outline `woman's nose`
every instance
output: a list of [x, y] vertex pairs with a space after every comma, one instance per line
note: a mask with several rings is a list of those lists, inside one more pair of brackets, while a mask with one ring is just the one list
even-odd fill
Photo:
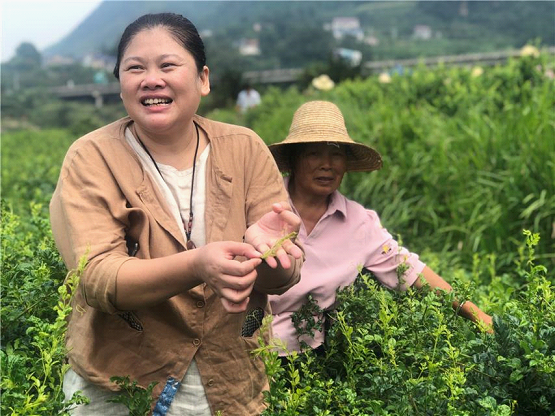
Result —
[[331, 169], [331, 159], [328, 157], [323, 157], [321, 161], [320, 162], [320, 167], [321, 169], [325, 169], [327, 170]]
[[324, 169], [331, 169], [332, 165], [332, 159], [330, 155], [322, 155], [321, 160], [321, 167]]
[[142, 82], [142, 87], [144, 88], [153, 89], [162, 87], [166, 84], [165, 83], [159, 71], [154, 70], [150, 70], [145, 73], [145, 77]]

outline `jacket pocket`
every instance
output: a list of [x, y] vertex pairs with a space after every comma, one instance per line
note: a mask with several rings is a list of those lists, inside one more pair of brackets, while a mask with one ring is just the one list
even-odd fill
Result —
[[124, 320], [128, 325], [131, 328], [139, 332], [143, 332], [143, 326], [142, 324], [135, 314], [131, 311], [128, 311], [120, 313], [117, 315]]
[[242, 327], [241, 336], [244, 337], [252, 337], [255, 332], [259, 329], [262, 324], [262, 320], [264, 316], [264, 309], [258, 307], [248, 312], [243, 323]]

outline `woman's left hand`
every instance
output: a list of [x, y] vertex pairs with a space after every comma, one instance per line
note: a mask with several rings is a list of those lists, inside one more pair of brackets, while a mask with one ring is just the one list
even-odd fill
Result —
[[[281, 238], [292, 232], [298, 232], [300, 228], [301, 220], [297, 215], [292, 212], [288, 202], [280, 202], [272, 205], [272, 211], [264, 215], [255, 223], [248, 228], [245, 234], [245, 242], [250, 244], [259, 252], [264, 253], [271, 248]], [[289, 239], [286, 239], [277, 250], [274, 257], [270, 256], [265, 259], [268, 265], [275, 269], [278, 265], [277, 259], [283, 268], [287, 269], [292, 266], [288, 254], [298, 259], [302, 257], [303, 253], [301, 249]]]
[[481, 329], [488, 333], [494, 333], [493, 324], [493, 320], [491, 316], [483, 312], [482, 312], [477, 315], [477, 322], [476, 322]]

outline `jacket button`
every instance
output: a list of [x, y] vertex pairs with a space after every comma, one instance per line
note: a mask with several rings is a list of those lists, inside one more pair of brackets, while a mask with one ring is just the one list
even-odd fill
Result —
[[210, 387], [214, 385], [214, 380], [212, 379], [210, 379], [207, 383], [208, 386]]
[[201, 344], [201, 340], [197, 338], [196, 337], [193, 341], [193, 345], [195, 346], [199, 346]]
[[203, 301], [197, 301], [196, 304], [197, 307], [200, 308], [204, 307], [205, 306], [205, 302]]

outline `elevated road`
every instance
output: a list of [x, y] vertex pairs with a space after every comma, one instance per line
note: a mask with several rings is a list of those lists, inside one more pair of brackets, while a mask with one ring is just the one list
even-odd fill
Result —
[[[450, 55], [434, 57], [414, 59], [371, 61], [362, 64], [362, 72], [365, 77], [373, 74], [392, 70], [396, 68], [408, 68], [423, 65], [430, 67], [441, 65], [454, 66], [467, 66], [471, 65], [490, 66], [502, 63], [511, 58], [516, 58], [520, 57], [520, 50], [499, 52], [466, 54], [462, 55]], [[97, 107], [101, 107], [105, 101], [119, 100], [120, 87], [118, 82], [104, 84], [89, 84], [55, 87], [50, 89], [51, 93], [62, 99], [71, 100], [82, 100], [93, 101]], [[243, 72], [243, 80], [248, 81], [253, 84], [280, 84], [296, 82], [304, 70], [301, 68], [289, 68]], [[546, 50], [550, 54], [555, 54], [555, 47], [551, 47]], [[213, 83], [217, 85], [217, 78]]]

